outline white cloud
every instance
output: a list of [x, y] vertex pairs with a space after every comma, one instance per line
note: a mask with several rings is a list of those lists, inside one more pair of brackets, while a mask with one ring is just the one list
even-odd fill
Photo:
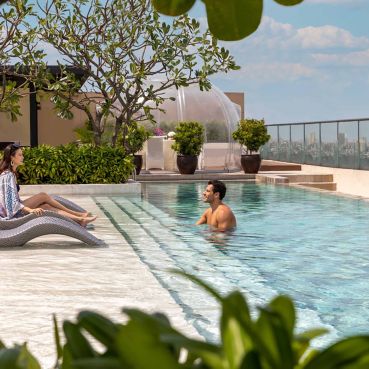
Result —
[[325, 65], [353, 66], [356, 67], [367, 67], [369, 64], [369, 49], [366, 50], [353, 52], [342, 54], [325, 54], [321, 53], [313, 54], [312, 57], [316, 62]]
[[303, 78], [308, 78], [317, 77], [319, 74], [319, 72], [313, 68], [307, 66], [300, 63], [292, 63], [274, 62], [269, 63], [255, 63], [245, 64], [240, 72], [241, 76], [248, 80], [255, 80], [261, 82], [293, 81]]
[[294, 44], [299, 45], [303, 48], [331, 48], [336, 47], [351, 48], [369, 46], [369, 38], [365, 37], [355, 37], [348, 31], [344, 29], [329, 25], [318, 27], [308, 27], [297, 29], [295, 35], [291, 39], [286, 41], [289, 44]]
[[360, 48], [369, 46], [369, 37], [357, 37], [345, 29], [330, 25], [315, 27], [311, 26], [302, 28], [296, 28], [290, 24], [277, 22], [272, 17], [264, 16], [261, 25], [254, 37], [249, 38], [255, 46], [267, 47], [271, 49], [286, 49], [290, 48], [313, 49], [334, 48], [338, 47], [343, 48]]

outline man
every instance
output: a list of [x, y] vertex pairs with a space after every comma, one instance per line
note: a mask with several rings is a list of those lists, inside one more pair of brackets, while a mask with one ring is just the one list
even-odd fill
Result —
[[200, 218], [196, 223], [196, 225], [207, 224], [214, 228], [215, 230], [220, 231], [225, 231], [236, 227], [236, 219], [231, 209], [225, 204], [222, 201], [226, 193], [226, 187], [224, 183], [218, 180], [213, 180], [208, 182], [208, 184], [203, 194], [203, 201], [210, 204], [210, 208], [206, 210]]

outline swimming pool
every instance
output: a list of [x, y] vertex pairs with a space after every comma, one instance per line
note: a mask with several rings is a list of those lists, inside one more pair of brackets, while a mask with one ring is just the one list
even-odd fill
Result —
[[209, 232], [206, 226], [198, 227], [192, 226], [207, 206], [199, 200], [206, 183], [161, 183], [143, 184], [142, 197], [96, 197], [95, 201], [110, 218], [159, 281], [182, 307], [188, 321], [208, 340], [217, 340], [219, 308], [215, 301], [196, 286], [180, 277], [167, 272], [167, 268], [180, 268], [204, 279], [225, 293], [237, 288], [242, 290], [252, 306], [266, 303], [274, 296], [281, 293], [290, 295], [294, 300], [298, 309], [298, 328], [328, 327], [330, 334], [319, 339], [317, 345], [323, 345], [340, 337], [369, 331], [369, 272], [368, 223], [369, 205], [366, 201], [288, 187], [231, 182], [227, 184], [227, 194], [225, 200], [235, 212], [238, 223], [238, 229], [229, 235]]

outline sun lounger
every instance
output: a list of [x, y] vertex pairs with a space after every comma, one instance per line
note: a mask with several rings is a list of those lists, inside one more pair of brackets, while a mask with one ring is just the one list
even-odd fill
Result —
[[71, 210], [84, 213], [86, 210], [72, 201], [60, 196], [56, 195], [51, 195], [52, 199], [53, 198], [64, 206]]
[[42, 215], [38, 216], [34, 214], [29, 214], [19, 218], [14, 218], [10, 220], [0, 220], [0, 247], [9, 246], [22, 246], [30, 240], [43, 235], [54, 234], [59, 234], [64, 235], [78, 239], [83, 242], [90, 245], [100, 245], [104, 244], [103, 241], [90, 234], [86, 229], [75, 222], [63, 216], [51, 211], [45, 211]]

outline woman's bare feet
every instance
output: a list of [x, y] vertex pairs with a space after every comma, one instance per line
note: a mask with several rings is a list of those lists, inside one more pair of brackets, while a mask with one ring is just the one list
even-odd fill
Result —
[[79, 216], [83, 218], [90, 217], [92, 216], [92, 213], [90, 212], [83, 212], [85, 213], [80, 213], [80, 215]]
[[80, 225], [84, 227], [86, 227], [87, 224], [96, 220], [97, 216], [89, 216], [87, 217], [82, 217], [79, 222]]

